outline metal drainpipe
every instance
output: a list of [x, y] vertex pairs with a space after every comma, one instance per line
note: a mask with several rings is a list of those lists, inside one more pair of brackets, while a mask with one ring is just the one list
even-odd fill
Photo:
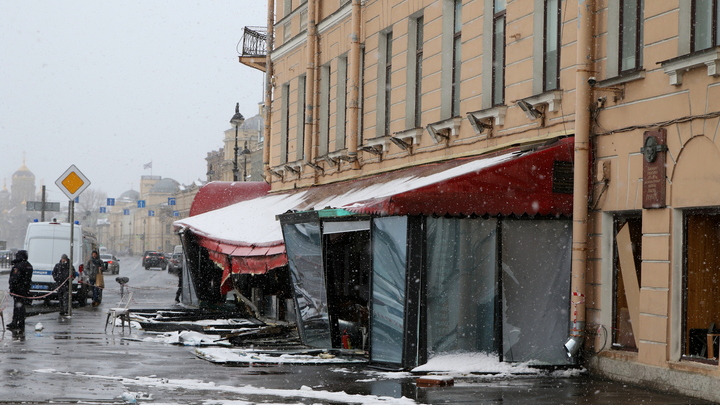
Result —
[[[315, 44], [314, 48], [315, 52], [315, 60], [314, 64], [315, 66], [314, 76], [315, 80], [314, 91], [314, 105], [320, 107], [320, 70], [321, 62], [320, 58], [321, 54], [319, 33], [317, 30], [317, 24], [314, 25], [315, 39]], [[320, 113], [319, 112], [314, 116], [313, 127], [313, 138], [311, 151], [312, 151], [311, 157], [307, 160], [313, 162], [319, 155], [319, 140], [320, 136], [319, 129], [319, 119]], [[316, 1], [314, 13], [316, 20], [320, 19], [321, 1]], [[317, 177], [317, 172], [314, 173]]]
[[263, 174], [267, 176], [266, 179], [271, 177], [268, 173], [270, 158], [271, 119], [272, 105], [272, 94], [274, 70], [271, 55], [274, 44], [274, 0], [268, 0], [267, 25], [266, 53], [265, 92], [264, 142], [263, 148]]
[[361, 58], [360, 36], [361, 20], [360, 0], [352, 0], [352, 4], [351, 23], [352, 27], [349, 60], [350, 67], [349, 72], [348, 105], [348, 134], [347, 145], [348, 155], [351, 159], [357, 157], [359, 133], [359, 110], [360, 104], [359, 95], [360, 67], [359, 65]]
[[312, 156], [314, 117], [314, 106], [315, 64], [315, 52], [317, 36], [316, 31], [316, 17], [315, 13], [316, 9], [316, 0], [308, 0], [307, 7], [308, 14], [307, 29], [307, 49], [306, 58], [307, 62], [306, 75], [305, 111], [304, 128], [304, 162], [312, 162]]
[[594, 56], [592, 39], [593, 31], [593, 24], [594, 0], [578, 0], [578, 30], [576, 60], [576, 87], [574, 161], [573, 229], [571, 281], [571, 309], [572, 323], [569, 340], [564, 344], [569, 357], [574, 357], [582, 346], [585, 336], [586, 305], [585, 305], [587, 249], [589, 166], [590, 138], [590, 113], [589, 109], [592, 93], [587, 80], [592, 74]]

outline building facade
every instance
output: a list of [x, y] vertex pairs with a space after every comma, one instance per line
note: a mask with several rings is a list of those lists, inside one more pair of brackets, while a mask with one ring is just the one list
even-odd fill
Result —
[[[322, 187], [428, 164], [484, 155], [542, 141], [574, 137], [572, 237], [572, 270], [565, 300], [571, 313], [568, 348], [572, 355], [574, 341], [583, 343], [585, 364], [599, 374], [720, 401], [715, 387], [718, 377], [717, 286], [720, 282], [718, 171], [720, 160], [717, 136], [720, 112], [715, 96], [718, 86], [718, 5], [714, 2], [687, 0], [655, 2], [639, 0], [560, 1], [556, 0], [351, 0], [270, 0], [267, 32], [268, 58], [264, 65], [270, 86], [266, 136], [265, 173], [273, 192]], [[420, 328], [431, 315], [420, 311], [411, 321]], [[473, 214], [509, 222], [518, 215]], [[497, 332], [501, 354], [509, 338]], [[437, 277], [428, 266], [420, 267], [427, 277]], [[523, 211], [519, 217], [547, 220]], [[297, 226], [299, 218], [287, 218], [286, 224]], [[383, 235], [380, 223], [374, 229], [370, 234]], [[420, 229], [439, 213], [431, 212]], [[394, 353], [413, 354], [402, 348]], [[449, 215], [461, 222], [466, 217]], [[496, 313], [498, 323], [507, 321]]]
[[104, 219], [98, 222], [98, 241], [111, 251], [119, 254], [140, 255], [147, 250], [152, 250], [166, 252], [172, 252], [174, 246], [179, 244], [179, 240], [173, 229], [172, 224], [175, 220], [187, 217], [194, 197], [200, 187], [200, 184], [182, 185], [173, 179], [160, 176], [143, 175], [140, 184], [141, 191], [133, 190], [128, 190], [115, 199], [115, 205], [106, 207], [107, 212]]

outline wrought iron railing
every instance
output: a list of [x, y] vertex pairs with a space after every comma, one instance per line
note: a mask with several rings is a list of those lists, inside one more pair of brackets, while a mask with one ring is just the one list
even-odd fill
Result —
[[242, 38], [238, 44], [238, 53], [242, 56], [267, 56], [267, 27], [243, 27], [243, 34]]

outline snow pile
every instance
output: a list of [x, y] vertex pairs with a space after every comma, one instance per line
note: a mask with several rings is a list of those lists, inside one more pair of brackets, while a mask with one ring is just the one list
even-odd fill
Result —
[[456, 353], [439, 355], [431, 358], [427, 363], [413, 369], [413, 373], [430, 372], [436, 373], [440, 372], [458, 374], [498, 374], [502, 375], [519, 374], [540, 374], [544, 371], [530, 367], [530, 363], [514, 363], [500, 362], [497, 355], [482, 353], [466, 352], [468, 353]]
[[203, 346], [226, 345], [230, 344], [226, 341], [220, 341], [221, 337], [218, 335], [207, 335], [199, 332], [189, 331], [174, 331], [153, 336], [149, 336], [142, 339], [143, 342], [151, 342], [167, 344], [172, 344], [190, 346]]

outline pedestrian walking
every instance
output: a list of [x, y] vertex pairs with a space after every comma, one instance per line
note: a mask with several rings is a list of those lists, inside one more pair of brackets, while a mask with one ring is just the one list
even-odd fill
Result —
[[103, 274], [104, 262], [100, 259], [97, 251], [92, 251], [92, 254], [86, 265], [85, 270], [87, 273], [89, 281], [92, 286], [92, 306], [96, 307], [102, 302], [102, 290], [104, 287], [104, 278]]
[[28, 261], [28, 253], [24, 250], [19, 250], [16, 254], [15, 259], [11, 262], [12, 266], [11, 272], [9, 278], [9, 284], [10, 292], [14, 300], [14, 305], [12, 321], [6, 326], [12, 330], [17, 330], [24, 331], [25, 327], [25, 321], [26, 313], [25, 306], [29, 301], [29, 295], [33, 270], [32, 266]]
[[69, 313], [68, 302], [68, 294], [70, 291], [70, 286], [75, 275], [75, 271], [69, 262], [69, 258], [66, 254], [62, 254], [60, 261], [54, 267], [52, 274], [53, 278], [56, 283], [57, 292], [60, 302], [60, 315], [66, 315]]

